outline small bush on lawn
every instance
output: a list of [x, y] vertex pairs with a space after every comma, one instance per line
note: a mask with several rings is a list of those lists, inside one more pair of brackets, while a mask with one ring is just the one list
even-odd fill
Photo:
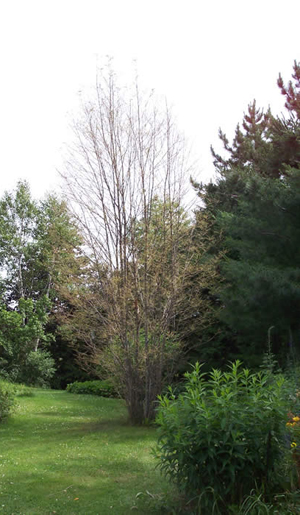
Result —
[[9, 371], [1, 370], [1, 376], [14, 384], [25, 384], [29, 386], [48, 387], [51, 379], [55, 373], [54, 365], [55, 365], [54, 359], [51, 357], [50, 352], [46, 350], [39, 349], [36, 351], [31, 351], [26, 354], [22, 364], [14, 364]]
[[266, 499], [283, 485], [284, 479], [281, 463], [286, 451], [285, 430], [286, 404], [284, 400], [284, 378], [273, 376], [272, 382], [269, 374], [261, 373], [251, 374], [248, 369], [240, 369], [240, 361], [229, 366], [228, 372], [214, 370], [208, 375], [201, 373], [201, 367], [197, 363], [192, 372], [186, 374], [185, 391], [176, 399], [171, 390], [168, 395], [159, 398], [159, 406], [157, 420], [159, 427], [159, 440], [157, 450], [161, 470], [175, 482], [186, 495], [189, 500], [193, 499], [199, 510], [204, 509], [203, 513], [212, 513], [215, 508], [222, 510], [225, 505], [239, 505], [242, 501], [253, 489], [262, 488]]
[[32, 397], [34, 396], [34, 392], [33, 388], [26, 386], [28, 385], [21, 384], [17, 384], [15, 385], [16, 391], [16, 396], [19, 397]]
[[0, 380], [0, 422], [6, 418], [10, 413], [14, 405], [15, 387], [10, 383], [6, 381], [2, 380]]
[[100, 396], [105, 397], [115, 398], [119, 396], [114, 386], [111, 382], [107, 381], [95, 380], [94, 381], [76, 382], [72, 383], [67, 386], [66, 390], [71, 393], [82, 394], [91, 394]]
[[37, 351], [33, 351], [29, 352], [26, 361], [26, 366], [20, 374], [18, 378], [18, 382], [33, 386], [48, 387], [50, 381], [52, 377], [55, 373], [55, 363], [49, 351], [45, 350], [38, 349]]

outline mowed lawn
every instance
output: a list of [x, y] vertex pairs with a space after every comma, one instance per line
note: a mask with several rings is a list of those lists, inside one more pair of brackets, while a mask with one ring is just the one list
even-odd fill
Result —
[[76, 395], [61, 391], [45, 390], [36, 390], [34, 397], [23, 397], [17, 398], [18, 407], [13, 415], [6, 421], [0, 425], [0, 512], [11, 515], [76, 514], [143, 514], [160, 512], [161, 500], [170, 490], [170, 486], [155, 467], [156, 463], [151, 451], [156, 442], [156, 428], [142, 427], [133, 427], [128, 424], [126, 409], [122, 400], [109, 399], [85, 395]]

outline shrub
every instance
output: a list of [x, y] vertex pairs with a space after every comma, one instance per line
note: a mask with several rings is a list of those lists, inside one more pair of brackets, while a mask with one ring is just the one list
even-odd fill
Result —
[[33, 388], [26, 386], [28, 385], [21, 384], [17, 384], [15, 385], [16, 391], [16, 396], [19, 397], [32, 397], [34, 396], [34, 392]]
[[91, 394], [100, 396], [104, 397], [108, 397], [115, 398], [119, 396], [113, 384], [107, 380], [92, 380], [94, 381], [76, 382], [72, 383], [67, 386], [66, 390], [71, 393], [82, 394]]
[[15, 387], [10, 383], [6, 381], [2, 380], [0, 380], [0, 422], [6, 418], [10, 413], [13, 407], [14, 403]]
[[26, 366], [23, 371], [19, 378], [18, 377], [19, 381], [28, 385], [41, 386], [48, 386], [51, 379], [55, 372], [55, 363], [49, 351], [45, 350], [38, 349], [37, 351], [30, 351], [26, 359]]
[[48, 387], [50, 380], [55, 373], [54, 360], [51, 356], [50, 351], [39, 349], [36, 351], [31, 351], [25, 356], [20, 364], [16, 364], [8, 371], [1, 372], [3, 376], [13, 383], [19, 383], [31, 386]]
[[283, 473], [280, 464], [287, 445], [284, 439], [285, 431], [286, 404], [284, 400], [283, 377], [279, 376], [270, 381], [270, 375], [262, 372], [251, 374], [248, 369], [240, 370], [240, 361], [230, 365], [228, 372], [214, 370], [208, 375], [201, 373], [201, 367], [197, 363], [192, 372], [186, 374], [185, 390], [176, 400], [171, 388], [168, 395], [159, 398], [159, 406], [157, 420], [159, 427], [159, 437], [157, 453], [161, 470], [171, 478], [190, 499], [196, 499], [199, 507], [212, 514], [213, 506], [238, 505], [254, 489], [262, 487], [264, 494], [273, 492], [283, 481]]

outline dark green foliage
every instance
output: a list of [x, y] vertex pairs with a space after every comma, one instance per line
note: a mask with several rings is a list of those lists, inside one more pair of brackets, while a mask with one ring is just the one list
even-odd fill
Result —
[[16, 393], [16, 390], [14, 386], [10, 383], [0, 379], [0, 422], [4, 420], [9, 415], [13, 408], [14, 404], [14, 397]]
[[222, 372], [216, 369], [207, 375], [201, 372], [201, 367], [197, 364], [192, 372], [186, 374], [185, 392], [176, 399], [171, 390], [169, 394], [160, 398], [157, 420], [159, 427], [159, 442], [157, 451], [162, 471], [169, 476], [190, 499], [196, 499], [199, 506], [207, 513], [212, 513], [213, 504], [217, 503], [220, 508], [229, 504], [238, 504], [258, 485], [263, 487], [266, 494], [274, 492], [283, 481], [281, 462], [283, 457], [286, 411], [287, 405], [284, 399], [284, 379], [279, 377], [270, 382], [270, 373], [251, 374], [248, 369], [241, 369], [238, 361], [229, 367], [228, 372]]
[[27, 355], [26, 360], [26, 369], [24, 370], [22, 375], [18, 377], [18, 380], [27, 384], [27, 385], [40, 386], [49, 386], [51, 379], [55, 373], [54, 361], [49, 351], [40, 349], [36, 351], [32, 351]]
[[93, 380], [95, 381], [76, 382], [72, 383], [67, 386], [66, 390], [71, 393], [82, 394], [90, 394], [105, 397], [115, 398], [119, 397], [119, 395], [115, 388], [113, 384], [107, 380]]
[[300, 126], [299, 82], [300, 66], [295, 62], [293, 80], [286, 87], [280, 77], [278, 84], [286, 98], [288, 117], [275, 118], [268, 112], [266, 116], [256, 108], [255, 102], [251, 104], [242, 124], [242, 128], [238, 127], [232, 145], [223, 133], [219, 133], [228, 157], [222, 158], [213, 151], [216, 169], [219, 173], [217, 181], [206, 185], [194, 183], [202, 202], [196, 214], [196, 230], [205, 218], [211, 221], [211, 232], [216, 244], [211, 246], [211, 254], [215, 257], [220, 251], [224, 254], [218, 265], [218, 278], [207, 293], [211, 301], [212, 323], [207, 330], [193, 334], [193, 342], [198, 337], [201, 360], [205, 359], [210, 365], [218, 360], [239, 358], [251, 366], [258, 366], [266, 349], [268, 329], [272, 326], [272, 349], [281, 367], [299, 352], [300, 324], [299, 320], [300, 304]]
[[225, 244], [228, 250], [227, 256], [221, 268], [225, 282], [220, 297], [223, 308], [219, 314], [220, 319], [228, 325], [235, 332], [239, 350], [244, 357], [252, 354], [252, 364], [259, 360], [261, 350], [266, 347], [268, 327], [274, 326], [272, 333], [272, 349], [284, 363], [287, 357], [291, 353], [300, 333], [299, 313], [300, 309], [300, 246], [300, 171], [290, 169], [284, 178], [276, 180], [262, 178], [254, 174], [250, 177], [244, 179], [244, 192], [240, 194], [235, 212], [220, 212], [218, 216], [220, 226], [226, 236]]
[[[56, 371], [50, 380], [50, 384], [51, 388], [64, 390], [67, 386], [67, 385], [76, 381], [82, 382], [87, 380], [98, 379], [99, 375], [89, 373], [79, 366], [80, 360], [78, 356], [80, 349], [80, 341], [76, 342], [76, 351], [73, 346], [68, 339], [68, 338], [62, 335], [61, 326], [58, 320], [57, 321], [53, 315], [50, 319], [46, 327], [46, 331], [54, 335], [54, 339], [51, 343], [51, 355], [55, 362]], [[65, 302], [63, 308], [66, 315], [72, 313], [72, 306]], [[72, 318], [73, 325], [72, 330], [75, 324], [74, 318]], [[76, 317], [76, 323], [79, 323], [78, 319]]]
[[4, 305], [0, 306], [0, 362], [2, 370], [2, 374], [14, 382], [25, 383], [35, 385], [41, 385], [47, 383], [53, 375], [55, 371], [54, 362], [49, 353], [45, 348], [36, 348], [40, 345], [46, 345], [51, 339], [45, 332], [44, 328], [48, 317], [47, 312], [50, 301], [45, 297], [35, 302], [30, 299], [20, 299], [15, 311], [6, 309]]

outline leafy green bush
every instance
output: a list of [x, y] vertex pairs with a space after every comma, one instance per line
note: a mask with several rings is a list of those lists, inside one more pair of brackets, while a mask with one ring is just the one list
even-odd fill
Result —
[[171, 478], [190, 499], [195, 499], [199, 509], [203, 509], [205, 513], [212, 513], [213, 506], [238, 505], [254, 489], [262, 487], [265, 494], [273, 492], [283, 484], [284, 477], [281, 462], [287, 446], [285, 439], [286, 403], [284, 397], [284, 377], [274, 375], [272, 382], [269, 374], [261, 373], [251, 374], [248, 369], [240, 369], [240, 361], [229, 366], [228, 372], [214, 370], [208, 375], [201, 373], [201, 367], [197, 363], [192, 372], [186, 374], [185, 391], [176, 399], [171, 388], [168, 395], [159, 398], [159, 406], [157, 420], [159, 427], [159, 440], [157, 450], [161, 470]]
[[34, 396], [34, 392], [33, 388], [26, 386], [28, 385], [20, 384], [16, 384], [15, 386], [16, 392], [16, 396], [19, 397], [32, 397]]
[[66, 390], [71, 393], [82, 394], [91, 394], [100, 396], [104, 397], [108, 397], [115, 398], [119, 396], [113, 384], [107, 380], [106, 381], [102, 380], [92, 380], [94, 381], [76, 382], [72, 383], [67, 386]]
[[[45, 295], [35, 302], [31, 299], [20, 298], [14, 310], [8, 310], [5, 305], [0, 302], [0, 345], [1, 355], [0, 362], [1, 374], [5, 374], [8, 379], [14, 383], [23, 383], [31, 385], [43, 386], [48, 384], [50, 379], [55, 372], [54, 361], [49, 352], [45, 348], [53, 339], [52, 335], [46, 333], [45, 328], [48, 318], [48, 312], [50, 311], [51, 303]], [[39, 342], [39, 349], [35, 352], [35, 346]]]
[[[30, 351], [22, 360], [19, 364], [15, 363], [8, 371], [4, 369], [1, 372], [1, 376], [8, 380], [10, 382], [16, 384], [24, 384], [31, 386], [48, 387], [50, 383], [50, 380], [55, 373], [55, 362], [48, 350], [39, 349], [36, 351]], [[0, 366], [2, 364], [0, 360]]]
[[26, 368], [23, 372], [22, 376], [20, 376], [21, 382], [28, 385], [41, 386], [48, 386], [51, 379], [55, 372], [55, 364], [54, 360], [51, 356], [50, 352], [46, 350], [39, 349], [36, 351], [32, 351], [28, 353], [26, 360]]
[[0, 422], [6, 418], [10, 413], [13, 407], [14, 403], [14, 398], [16, 391], [14, 385], [6, 381], [2, 380], [0, 380]]

